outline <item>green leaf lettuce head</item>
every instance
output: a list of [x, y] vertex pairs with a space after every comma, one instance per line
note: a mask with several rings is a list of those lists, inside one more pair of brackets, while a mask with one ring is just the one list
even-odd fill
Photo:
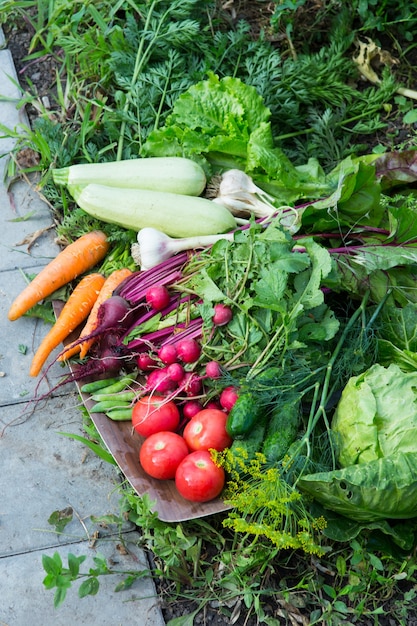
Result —
[[333, 418], [332, 429], [336, 441], [338, 460], [342, 467], [372, 461], [385, 456], [395, 455], [400, 452], [417, 452], [417, 373], [405, 373], [395, 363], [386, 368], [377, 363], [362, 374], [351, 378], [344, 389]]
[[336, 183], [332, 180], [328, 183], [325, 175], [317, 161], [313, 159], [303, 166], [297, 167], [274, 142], [271, 126], [271, 112], [255, 88], [246, 84], [237, 78], [226, 76], [221, 79], [213, 73], [209, 73], [208, 79], [195, 84], [177, 98], [164, 126], [151, 132], [141, 151], [141, 156], [183, 156], [200, 160], [207, 172], [236, 168], [244, 171], [276, 197], [277, 205], [293, 202], [301, 198], [319, 198], [333, 192]]
[[397, 364], [391, 364], [387, 367], [376, 364], [363, 373], [350, 379], [344, 389], [333, 418], [332, 427], [340, 469], [301, 476], [297, 487], [311, 495], [326, 508], [359, 521], [370, 521], [380, 519], [402, 519], [417, 517], [417, 372], [403, 372]]

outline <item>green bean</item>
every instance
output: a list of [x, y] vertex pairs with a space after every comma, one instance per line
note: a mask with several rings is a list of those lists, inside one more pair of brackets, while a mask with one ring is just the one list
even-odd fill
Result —
[[130, 408], [122, 409], [124, 408], [116, 408], [110, 410], [106, 412], [107, 417], [114, 421], [130, 421], [132, 417], [132, 409]]
[[111, 400], [118, 400], [122, 402], [130, 402], [136, 399], [137, 393], [133, 391], [121, 391], [117, 393], [99, 393], [95, 394], [91, 397], [93, 401], [99, 402]]
[[130, 376], [125, 376], [118, 379], [111, 384], [96, 391], [99, 394], [103, 394], [107, 395], [117, 393], [122, 391], [126, 389], [130, 385], [135, 382], [135, 379]]
[[81, 392], [86, 393], [93, 393], [99, 390], [99, 389], [103, 389], [115, 383], [120, 380], [120, 377], [113, 377], [115, 378], [102, 379], [94, 381], [84, 384], [81, 388]]
[[90, 413], [97, 413], [101, 412], [105, 413], [109, 410], [116, 408], [126, 409], [130, 407], [130, 402], [121, 402], [117, 400], [109, 400], [101, 402], [96, 403], [91, 409], [89, 409]]

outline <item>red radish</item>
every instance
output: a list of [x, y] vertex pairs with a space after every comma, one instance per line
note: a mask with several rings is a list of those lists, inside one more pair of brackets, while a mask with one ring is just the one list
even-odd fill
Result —
[[192, 372], [187, 372], [184, 377], [182, 382], [184, 390], [187, 396], [196, 396], [200, 394], [202, 389], [202, 382], [200, 377], [196, 374]]
[[199, 358], [201, 353], [201, 348], [199, 343], [195, 339], [189, 338], [185, 338], [180, 340], [175, 344], [178, 356], [179, 359], [185, 363], [192, 363], [196, 362]]
[[230, 307], [220, 303], [214, 305], [214, 314], [212, 320], [214, 325], [219, 326], [225, 325], [231, 321], [233, 315], [232, 311]]
[[182, 365], [178, 363], [172, 363], [165, 369], [167, 369], [167, 373], [171, 380], [172, 380], [176, 382], [180, 382], [183, 380], [185, 373], [184, 369]]
[[138, 355], [137, 360], [137, 365], [139, 369], [143, 371], [147, 371], [151, 369], [157, 365], [157, 362], [147, 353], [142, 353]]
[[168, 289], [163, 285], [154, 285], [147, 290], [145, 296], [146, 302], [155, 310], [159, 311], [167, 307], [170, 301], [170, 295]]
[[164, 364], [168, 365], [172, 364], [176, 362], [178, 357], [177, 352], [175, 345], [171, 344], [167, 344], [163, 346], [158, 350], [158, 357]]
[[214, 400], [210, 400], [204, 407], [206, 409], [212, 409], [221, 410], [222, 408], [222, 406], [220, 404], [220, 402]]
[[238, 397], [238, 391], [236, 387], [232, 386], [228, 386], [221, 392], [219, 400], [220, 404], [226, 411], [230, 411], [235, 403]]
[[146, 385], [146, 390], [161, 393], [166, 393], [172, 391], [177, 388], [177, 383], [170, 378], [167, 371], [167, 368], [159, 368], [151, 371], [147, 378]]
[[199, 401], [195, 400], [189, 400], [184, 404], [183, 409], [183, 413], [184, 417], [188, 419], [192, 419], [195, 415], [203, 409], [202, 405]]
[[206, 373], [207, 377], [212, 379], [216, 379], [221, 377], [221, 368], [218, 362], [216, 361], [211, 361], [206, 364]]

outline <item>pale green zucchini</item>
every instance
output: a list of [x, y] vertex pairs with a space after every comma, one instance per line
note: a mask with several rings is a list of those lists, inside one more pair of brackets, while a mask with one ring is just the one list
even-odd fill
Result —
[[123, 189], [97, 184], [90, 184], [86, 186], [69, 186], [70, 192], [81, 209], [90, 215], [104, 222], [116, 224], [127, 229], [138, 231], [146, 227], [155, 228], [172, 237], [188, 237], [224, 233], [236, 228], [236, 222], [234, 216], [223, 206], [205, 198], [165, 192], [140, 189]]
[[54, 182], [61, 185], [86, 185], [92, 183], [104, 184], [113, 187], [156, 190], [195, 196], [200, 196], [206, 185], [206, 177], [203, 168], [193, 160], [181, 157], [149, 157], [111, 162], [78, 164], [53, 170], [52, 174]]

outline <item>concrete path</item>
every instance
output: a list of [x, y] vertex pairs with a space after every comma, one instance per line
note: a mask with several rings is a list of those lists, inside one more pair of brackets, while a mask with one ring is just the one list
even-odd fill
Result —
[[[14, 140], [2, 138], [0, 129], [0, 220], [2, 233], [0, 253], [0, 626], [61, 626], [80, 625], [119, 626], [163, 626], [164, 622], [152, 579], [140, 579], [128, 590], [116, 593], [114, 589], [123, 578], [117, 575], [101, 577], [98, 594], [79, 599], [77, 583], [70, 589], [63, 604], [56, 610], [53, 605], [54, 591], [45, 589], [42, 556], [58, 553], [67, 567], [69, 553], [86, 558], [81, 571], [94, 567], [93, 557], [103, 555], [116, 569], [142, 571], [148, 567], [146, 556], [137, 544], [140, 536], [136, 527], [125, 523], [120, 534], [116, 525], [104, 525], [93, 518], [119, 514], [119, 496], [117, 490], [121, 478], [112, 466], [102, 461], [82, 443], [59, 434], [63, 432], [84, 436], [80, 399], [73, 385], [67, 385], [45, 402], [31, 403], [38, 380], [29, 378], [28, 373], [33, 353], [48, 329], [44, 323], [28, 317], [9, 323], [7, 312], [12, 301], [25, 285], [24, 272], [35, 274], [57, 253], [49, 209], [27, 182], [19, 182], [6, 190], [3, 180], [9, 152], [14, 147]], [[27, 123], [26, 115], [16, 107], [20, 96], [13, 62], [0, 30], [0, 123], [14, 130]], [[53, 512], [72, 510], [72, 520], [60, 534], [48, 520]], [[58, 365], [52, 367], [39, 389], [41, 393], [53, 387], [65, 371]], [[22, 241], [39, 229], [47, 229], [30, 249]]]

